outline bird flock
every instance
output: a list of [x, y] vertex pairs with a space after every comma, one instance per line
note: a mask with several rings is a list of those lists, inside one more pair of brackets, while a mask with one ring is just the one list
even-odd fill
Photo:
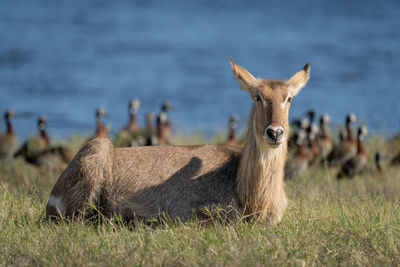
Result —
[[[25, 141], [25, 143], [20, 144], [16, 136], [12, 121], [18, 114], [11, 110], [7, 110], [4, 115], [6, 129], [4, 133], [0, 133], [0, 159], [7, 160], [12, 160], [16, 158], [21, 158], [34, 165], [41, 167], [46, 167], [57, 170], [63, 170], [73, 158], [73, 152], [68, 147], [60, 145], [52, 145], [50, 136], [48, 134], [46, 128], [47, 120], [45, 116], [40, 116], [37, 121], [38, 129], [38, 135]], [[146, 113], [146, 124], [145, 128], [140, 127], [137, 116], [141, 104], [139, 100], [135, 99], [129, 102], [129, 120], [126, 126], [117, 133], [114, 139], [115, 146], [120, 147], [162, 145], [170, 145], [171, 125], [168, 115], [168, 111], [174, 107], [168, 102], [162, 103], [160, 112], [156, 117], [154, 113]], [[104, 138], [109, 137], [110, 127], [103, 123], [103, 118], [107, 115], [107, 111], [103, 108], [98, 108], [95, 112], [95, 117], [96, 129], [93, 135], [87, 141], [97, 138]]]
[[[289, 151], [292, 151], [286, 163], [286, 177], [290, 178], [304, 174], [312, 165], [317, 165], [329, 167], [334, 167], [338, 169], [336, 176], [338, 180], [347, 177], [352, 178], [356, 175], [372, 171], [367, 165], [368, 161], [368, 154], [363, 142], [368, 131], [366, 125], [360, 124], [355, 134], [352, 126], [356, 121], [356, 117], [353, 113], [349, 113], [345, 119], [345, 131], [339, 131], [339, 137], [336, 142], [333, 140], [328, 127], [330, 120], [330, 116], [326, 114], [321, 115], [318, 126], [315, 122], [315, 111], [308, 111], [306, 117], [293, 122], [293, 133], [288, 141]], [[383, 169], [381, 163], [381, 155], [378, 151], [375, 158], [376, 167], [383, 178]]]
[[[319, 165], [329, 167], [334, 167], [338, 169], [336, 177], [340, 179], [346, 177], [352, 178], [356, 175], [371, 169], [367, 167], [368, 155], [363, 141], [367, 133], [367, 127], [361, 124], [354, 133], [353, 125], [356, 121], [356, 117], [352, 112], [345, 117], [345, 131], [339, 131], [339, 139], [334, 142], [329, 129], [330, 117], [326, 114], [321, 115], [317, 125], [315, 111], [309, 110], [304, 118], [294, 120], [291, 124], [291, 134], [288, 139], [288, 147], [289, 155], [285, 168], [285, 177], [289, 179], [294, 177], [303, 175], [312, 165]], [[62, 170], [73, 158], [73, 153], [69, 148], [59, 145], [55, 146], [51, 144], [51, 140], [46, 131], [47, 119], [43, 116], [39, 117], [37, 122], [38, 128], [38, 136], [28, 139], [24, 144], [20, 145], [16, 137], [12, 123], [12, 119], [16, 114], [13, 110], [7, 110], [4, 115], [4, 119], [6, 126], [6, 131], [0, 134], [0, 159], [6, 159], [10, 160], [21, 157], [31, 164], [48, 167], [53, 169]], [[174, 107], [168, 102], [162, 103], [160, 111], [157, 115], [150, 113], [145, 114], [146, 122], [145, 128], [140, 126], [138, 120], [138, 114], [141, 104], [138, 99], [129, 100], [129, 119], [126, 126], [117, 132], [113, 141], [115, 146], [120, 147], [170, 145], [171, 129], [171, 123], [167, 112]], [[102, 122], [103, 117], [107, 115], [106, 109], [99, 108], [95, 111], [96, 129], [94, 135], [88, 139], [109, 137], [110, 128]], [[220, 145], [241, 146], [241, 141], [236, 132], [238, 121], [238, 115], [232, 115], [229, 119], [228, 135], [226, 141]], [[381, 163], [382, 154], [378, 152], [375, 157], [376, 168], [383, 178], [384, 170]], [[400, 154], [392, 159], [392, 164], [400, 164]]]

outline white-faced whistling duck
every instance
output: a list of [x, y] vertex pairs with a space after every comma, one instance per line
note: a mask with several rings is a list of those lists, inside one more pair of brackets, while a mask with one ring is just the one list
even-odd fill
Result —
[[291, 128], [292, 133], [289, 138], [288, 143], [288, 149], [289, 153], [297, 149], [298, 145], [297, 144], [297, 136], [301, 131], [303, 135], [306, 136], [306, 131], [310, 124], [310, 122], [308, 118], [301, 118], [303, 119], [298, 119], [293, 121], [292, 126], [293, 124], [292, 130]]
[[160, 146], [161, 145], [165, 145], [169, 144], [168, 135], [168, 127], [166, 126], [168, 121], [168, 117], [166, 113], [160, 113], [157, 119], [157, 138]]
[[11, 118], [15, 116], [15, 112], [11, 110], [7, 110], [4, 116], [4, 117], [6, 125], [6, 131], [4, 134], [0, 134], [0, 159], [12, 159], [19, 146], [19, 143], [15, 135], [14, 129], [12, 124], [11, 122]]
[[95, 137], [98, 138], [106, 138], [107, 136], [107, 131], [106, 127], [102, 122], [102, 116], [103, 118], [106, 114], [106, 110], [103, 108], [98, 108], [96, 111], [95, 116], [96, 114], [96, 130]]
[[160, 145], [164, 145], [169, 144], [169, 140], [171, 133], [171, 125], [167, 112], [173, 108], [173, 106], [168, 102], [163, 102], [162, 107], [161, 105], [161, 110], [157, 118], [157, 137], [160, 144]]
[[46, 125], [47, 121], [46, 117], [42, 116], [38, 118], [38, 126], [40, 134], [40, 138], [38, 139], [42, 144], [44, 148], [48, 148], [50, 144], [50, 139], [47, 133], [46, 129]]
[[338, 164], [342, 164], [356, 155], [357, 151], [357, 141], [355, 137], [351, 128], [351, 123], [354, 123], [356, 120], [356, 116], [352, 113], [351, 113], [346, 116], [346, 132], [347, 138], [346, 138], [341, 142], [333, 148], [332, 152], [330, 153], [328, 157], [328, 161], [330, 165]]
[[227, 141], [225, 144], [225, 145], [232, 146], [237, 146], [238, 144], [238, 142], [236, 132], [238, 117], [236, 114], [232, 114], [229, 120], [229, 133]]
[[325, 160], [331, 152], [333, 147], [333, 143], [328, 129], [327, 125], [330, 121], [330, 116], [327, 114], [323, 114], [320, 118], [320, 125], [319, 129], [320, 131], [318, 140], [318, 144], [320, 148], [320, 159]]
[[317, 125], [314, 124], [308, 127], [310, 128], [307, 131], [308, 143], [308, 147], [309, 151], [308, 153], [309, 163], [312, 164], [319, 161], [320, 157], [320, 149], [317, 142], [317, 135], [319, 130]]
[[296, 175], [301, 175], [308, 169], [309, 165], [309, 160], [306, 152], [307, 150], [305, 142], [306, 132], [304, 131], [299, 131], [297, 135], [296, 136], [297, 150], [287, 161], [285, 167], [285, 177], [289, 179]]
[[[173, 107], [171, 103], [166, 101], [162, 103], [161, 110], [157, 118], [157, 135], [161, 144], [166, 143], [164, 144], [168, 143], [168, 139], [170, 138], [171, 132], [171, 123], [169, 119], [168, 112], [169, 110], [173, 109]], [[164, 139], [165, 141], [162, 140]]]
[[309, 112], [308, 110], [306, 114], [308, 117], [309, 121], [309, 125], [307, 129], [308, 133], [311, 131], [311, 128], [314, 123], [315, 117], [315, 111], [313, 110], [309, 110]]
[[391, 160], [390, 164], [393, 165], [399, 165], [400, 163], [400, 153], [399, 153]]
[[140, 107], [141, 103], [138, 99], [134, 99], [130, 101], [129, 106], [129, 122], [127, 126], [124, 129], [129, 131], [131, 133], [137, 132], [140, 128], [139, 123], [137, 117], [137, 113]]
[[142, 145], [144, 143], [142, 133], [140, 129], [137, 114], [139, 108], [141, 103], [138, 99], [134, 99], [129, 102], [129, 120], [128, 124], [122, 130], [118, 132], [114, 141], [114, 145], [118, 147], [126, 147]]
[[73, 154], [71, 150], [61, 145], [50, 147], [50, 139], [46, 129], [47, 119], [42, 115], [38, 120], [39, 136], [29, 139], [16, 154], [16, 156], [23, 156], [26, 161], [37, 166], [59, 171], [63, 170], [66, 166], [73, 158]]
[[340, 129], [338, 134], [338, 138], [339, 142], [340, 143], [345, 141], [345, 137], [346, 135], [343, 129]]
[[154, 113], [147, 113], [146, 116], [146, 122], [145, 141], [145, 146], [152, 146], [159, 145], [159, 141], [157, 137], [157, 133], [154, 123], [156, 117]]
[[50, 146], [50, 139], [47, 133], [46, 128], [46, 124], [47, 120], [44, 116], [40, 116], [37, 121], [39, 133], [39, 135], [33, 138], [28, 139], [27, 142], [24, 143], [19, 150], [15, 155], [16, 157], [21, 156], [25, 158], [25, 160], [31, 163], [36, 164], [38, 155], [47, 150]]
[[375, 155], [375, 164], [378, 172], [381, 178], [385, 178], [385, 171], [382, 165], [382, 154], [381, 152], [377, 152]]
[[367, 133], [367, 128], [363, 125], [361, 125], [358, 130], [357, 139], [357, 151], [355, 156], [348, 160], [342, 165], [341, 169], [338, 174], [337, 178], [340, 179], [347, 176], [348, 177], [352, 178], [356, 175], [363, 171], [367, 164], [368, 159], [368, 155], [363, 144], [363, 140], [365, 136]]

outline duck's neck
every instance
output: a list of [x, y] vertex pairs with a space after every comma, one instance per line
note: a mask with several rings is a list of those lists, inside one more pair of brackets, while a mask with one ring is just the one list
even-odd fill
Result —
[[40, 129], [40, 135], [43, 139], [48, 147], [49, 143], [50, 145], [50, 140], [48, 135], [47, 134], [46, 130], [44, 129]]
[[354, 135], [349, 123], [346, 125], [347, 135], [347, 141], [351, 142], [355, 142], [355, 140]]
[[146, 121], [146, 128], [149, 133], [153, 133], [154, 131], [154, 126], [152, 121], [148, 119]]
[[7, 135], [9, 135], [13, 136], [14, 134], [14, 129], [12, 124], [10, 120], [8, 119], [6, 122], [7, 131]]
[[279, 221], [286, 206], [286, 198], [283, 186], [284, 168], [286, 159], [287, 147], [286, 141], [277, 148], [273, 149], [267, 147], [262, 139], [257, 139], [254, 130], [254, 106], [250, 116], [247, 134], [246, 144], [242, 153], [242, 157], [239, 166], [237, 177], [237, 190], [241, 201], [245, 208], [245, 213], [261, 220], [266, 218], [270, 221]]
[[97, 118], [97, 131], [96, 136], [99, 137], [107, 137], [106, 129], [105, 128], [101, 121], [101, 118]]
[[168, 143], [166, 141], [165, 130], [165, 126], [161, 124], [157, 128], [157, 139], [159, 140], [160, 144], [164, 144]]
[[132, 130], [137, 130], [139, 127], [137, 119], [136, 113], [132, 112], [130, 113], [129, 124], [129, 129]]
[[367, 153], [364, 146], [362, 141], [360, 137], [357, 140], [357, 153], [360, 154], [367, 155]]
[[330, 139], [330, 136], [327, 129], [326, 128], [325, 124], [321, 124], [320, 129], [321, 127], [321, 138], [325, 140], [328, 139]]
[[298, 146], [298, 155], [302, 157], [303, 156], [305, 156], [305, 148], [303, 142], [302, 144]]
[[317, 157], [319, 153], [319, 148], [314, 138], [313, 138], [309, 140], [309, 146], [312, 152], [314, 157]]
[[228, 140], [232, 142], [235, 142], [237, 140], [236, 131], [234, 127], [230, 127]]

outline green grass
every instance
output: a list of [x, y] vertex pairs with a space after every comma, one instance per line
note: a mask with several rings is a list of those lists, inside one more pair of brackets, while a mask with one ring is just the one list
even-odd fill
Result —
[[[262, 223], [246, 222], [239, 220], [226, 225], [216, 222], [214, 226], [202, 227], [195, 222], [178, 223], [171, 222], [156, 226], [138, 222], [131, 228], [122, 225], [117, 218], [107, 219], [101, 224], [94, 222], [56, 223], [47, 221], [44, 217], [44, 209], [51, 189], [58, 177], [59, 173], [38, 169], [20, 160], [10, 162], [0, 162], [0, 265], [83, 265], [87, 266], [108, 265], [186, 265], [219, 266], [242, 265], [248, 266], [265, 265], [293, 265], [298, 266], [321, 265], [352, 265], [365, 266], [400, 265], [400, 176], [398, 168], [387, 169], [386, 178], [382, 178], [372, 169], [362, 176], [358, 176], [353, 180], [335, 181], [336, 170], [315, 167], [302, 176], [286, 182], [286, 191], [290, 201], [281, 223], [273, 226]], [[393, 150], [394, 145], [386, 142], [380, 138], [373, 138], [367, 143], [372, 156], [379, 146]], [[196, 136], [193, 140], [207, 141]], [[184, 142], [188, 142], [192, 139], [188, 138]]]

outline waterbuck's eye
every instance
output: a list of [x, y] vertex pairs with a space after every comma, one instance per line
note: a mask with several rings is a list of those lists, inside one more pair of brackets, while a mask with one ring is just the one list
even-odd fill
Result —
[[288, 102], [290, 103], [292, 101], [293, 97], [289, 97], [287, 101]]
[[255, 97], [256, 101], [261, 101], [261, 97], [258, 95]]

